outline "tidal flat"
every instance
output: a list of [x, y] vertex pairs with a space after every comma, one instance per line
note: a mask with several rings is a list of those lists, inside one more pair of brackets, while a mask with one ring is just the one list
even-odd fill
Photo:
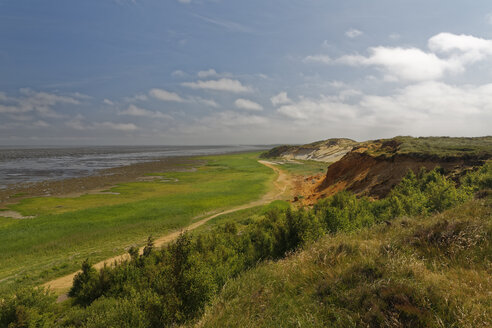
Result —
[[[6, 209], [34, 218], [22, 220], [0, 217], [0, 292], [6, 291], [21, 283], [25, 285], [36, 285], [79, 269], [82, 261], [87, 258], [94, 262], [125, 253], [130, 246], [141, 246], [150, 235], [157, 237], [182, 228], [198, 220], [208, 213], [218, 212], [259, 199], [267, 193], [275, 176], [274, 171], [258, 162], [258, 153], [239, 153], [226, 155], [168, 159], [163, 162], [158, 161], [111, 169], [112, 174], [50, 182], [46, 183], [50, 196], [39, 197], [37, 191], [16, 191], [17, 195], [23, 192], [15, 201], [4, 205]], [[159, 177], [138, 182], [139, 177]], [[104, 192], [90, 193], [96, 189]]]

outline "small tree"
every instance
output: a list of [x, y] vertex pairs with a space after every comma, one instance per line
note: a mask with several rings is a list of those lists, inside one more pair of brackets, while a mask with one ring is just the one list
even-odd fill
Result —
[[149, 236], [147, 240], [147, 243], [145, 247], [144, 246], [143, 255], [145, 257], [149, 256], [154, 248], [154, 238], [151, 236]]
[[95, 268], [94, 269], [87, 258], [82, 264], [81, 272], [77, 273], [73, 280], [73, 284], [68, 294], [71, 297], [75, 298], [76, 303], [83, 305], [88, 305], [97, 298], [103, 294], [99, 287], [99, 279], [97, 271]]

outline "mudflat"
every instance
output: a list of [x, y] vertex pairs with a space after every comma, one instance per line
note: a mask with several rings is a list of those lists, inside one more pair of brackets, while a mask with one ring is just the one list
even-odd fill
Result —
[[195, 157], [168, 157], [148, 162], [138, 163], [126, 166], [105, 169], [98, 171], [93, 175], [75, 178], [71, 178], [60, 180], [52, 180], [30, 183], [23, 183], [10, 185], [4, 189], [0, 189], [0, 208], [4, 207], [8, 204], [16, 203], [20, 200], [26, 198], [44, 196], [68, 196], [72, 197], [86, 193], [90, 191], [99, 192], [120, 183], [135, 181], [137, 178], [142, 177], [149, 173], [160, 173], [178, 171], [184, 171], [204, 164], [205, 160]]

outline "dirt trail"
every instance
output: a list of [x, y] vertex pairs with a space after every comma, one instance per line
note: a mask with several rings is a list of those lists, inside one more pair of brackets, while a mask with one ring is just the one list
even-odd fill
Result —
[[[155, 247], [160, 247], [178, 238], [181, 233], [185, 231], [189, 231], [195, 229], [213, 219], [221, 215], [227, 214], [246, 209], [266, 204], [279, 199], [287, 199], [289, 195], [288, 195], [293, 186], [293, 182], [287, 174], [274, 163], [266, 161], [260, 161], [258, 162], [272, 169], [278, 174], [277, 178], [274, 182], [275, 189], [273, 189], [266, 194], [259, 200], [232, 208], [224, 211], [209, 215], [198, 221], [178, 231], [166, 235], [159, 238], [154, 241]], [[49, 288], [57, 294], [61, 294], [65, 292], [71, 287], [74, 277], [79, 271], [76, 272], [45, 283], [43, 286]], [[102, 269], [105, 265], [109, 266], [129, 259], [129, 254], [127, 253], [104, 260], [93, 265], [97, 269]], [[61, 295], [58, 300], [62, 301], [66, 299], [66, 295]], [[140, 250], [141, 254], [143, 251], [143, 246]]]

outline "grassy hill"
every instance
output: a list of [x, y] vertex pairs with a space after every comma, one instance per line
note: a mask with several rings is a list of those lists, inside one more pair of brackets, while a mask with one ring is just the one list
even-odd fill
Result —
[[265, 263], [227, 284], [196, 326], [201, 327], [490, 327], [492, 323], [492, 274], [490, 270], [492, 262], [492, 199], [472, 201], [452, 210], [430, 217], [400, 218], [389, 225], [383, 224], [354, 233], [343, 233], [333, 236], [328, 236], [283, 260]]
[[444, 159], [460, 157], [481, 159], [492, 158], [492, 136], [467, 138], [447, 137], [420, 137], [416, 138], [407, 136], [399, 136], [391, 139], [381, 139], [368, 141], [361, 143], [355, 147], [354, 151], [360, 152], [364, 152], [373, 156], [382, 156], [389, 157], [397, 155], [413, 155], [417, 157], [431, 157]]

